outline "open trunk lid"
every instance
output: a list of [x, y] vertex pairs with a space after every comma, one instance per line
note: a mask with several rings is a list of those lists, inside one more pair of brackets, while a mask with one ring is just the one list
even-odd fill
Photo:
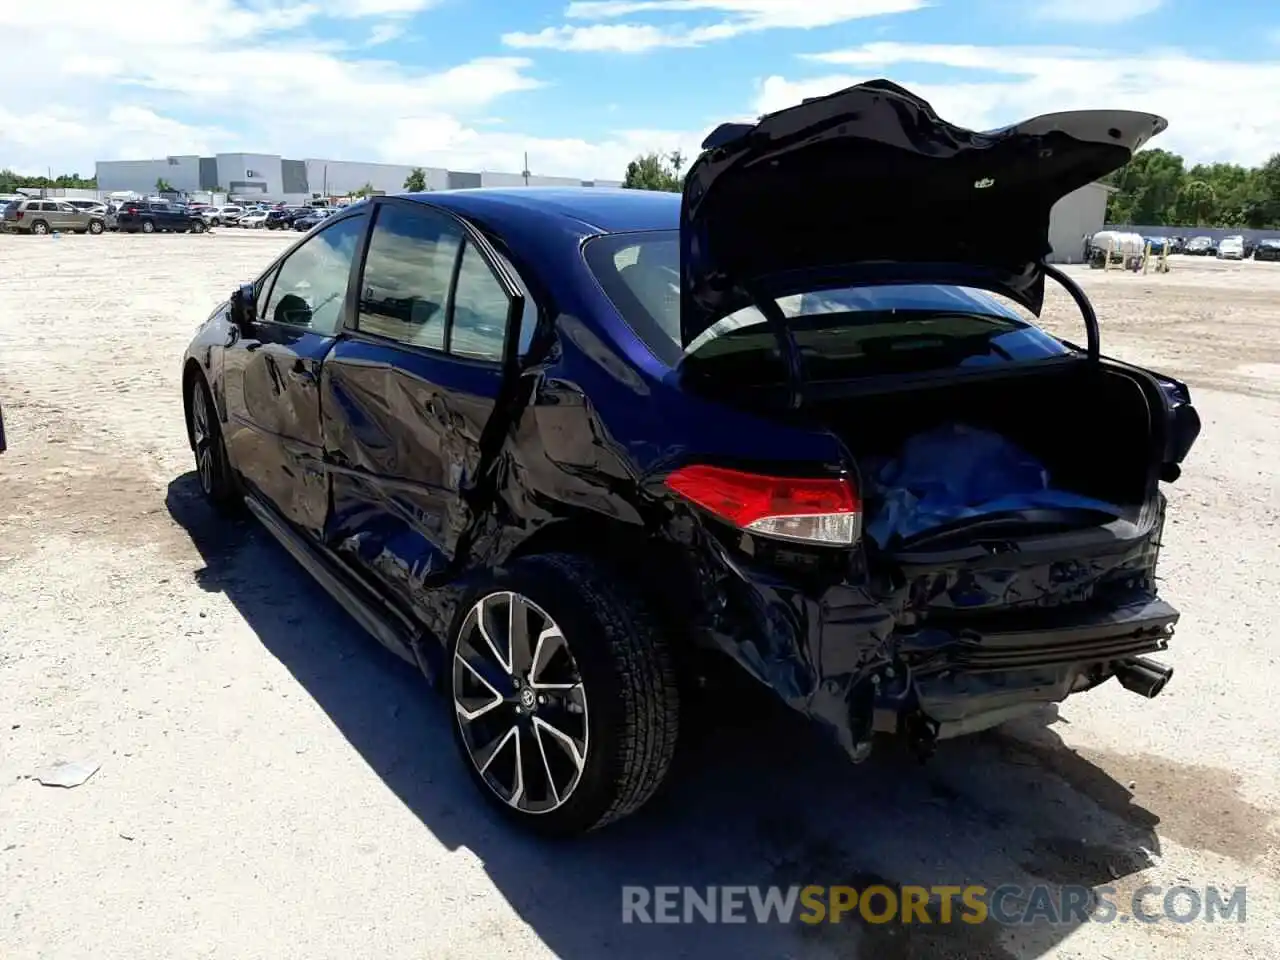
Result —
[[1043, 115], [993, 132], [975, 132], [941, 120], [926, 101], [887, 81], [877, 79], [765, 116], [756, 124], [724, 124], [711, 134], [685, 180], [681, 219], [681, 337], [686, 347], [717, 320], [766, 298], [844, 286], [905, 282], [966, 285], [1004, 294], [1038, 315], [1043, 303], [1050, 208], [1063, 196], [1124, 165], [1136, 150], [1168, 126], [1161, 116], [1129, 111], [1080, 111]]

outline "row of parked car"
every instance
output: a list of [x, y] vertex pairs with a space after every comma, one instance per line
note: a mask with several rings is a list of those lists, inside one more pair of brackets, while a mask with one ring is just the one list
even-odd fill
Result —
[[107, 231], [154, 233], [159, 232], [202, 233], [211, 228], [221, 226], [264, 227], [270, 229], [293, 229], [304, 233], [329, 215], [330, 209], [306, 206], [226, 205], [190, 204], [155, 198], [106, 203], [101, 201], [55, 198], [24, 198], [11, 201], [4, 206], [1, 230], [8, 232], [42, 235], [57, 232], [100, 234]]
[[207, 226], [235, 226], [252, 229], [293, 229], [303, 233], [332, 213], [330, 208], [305, 205], [228, 204], [220, 206], [207, 206], [200, 211]]
[[1208, 236], [1197, 236], [1189, 239], [1181, 237], [1153, 237], [1145, 238], [1151, 243], [1153, 252], [1159, 254], [1168, 245], [1168, 252], [1197, 256], [1214, 256], [1220, 259], [1242, 260], [1247, 259], [1280, 261], [1280, 238], [1265, 238], [1258, 240], [1235, 234], [1216, 241]]

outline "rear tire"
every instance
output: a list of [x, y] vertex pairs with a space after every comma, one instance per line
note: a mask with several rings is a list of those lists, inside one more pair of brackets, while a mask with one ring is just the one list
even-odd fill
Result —
[[38, 235], [47, 235], [50, 231], [48, 224], [42, 220], [38, 220], [33, 222], [30, 229], [33, 234]]
[[143, 233], [149, 234], [154, 233], [156, 228], [154, 223], [148, 219], [141, 222], [141, 229]]
[[[455, 741], [469, 773], [488, 803], [523, 828], [549, 836], [574, 836], [602, 827], [639, 809], [661, 786], [672, 763], [679, 727], [679, 698], [675, 668], [665, 637], [645, 605], [607, 580], [596, 565], [569, 554], [550, 554], [518, 559], [509, 568], [495, 570], [465, 599], [450, 635], [450, 654], [443, 677], [453, 704]], [[512, 623], [524, 624], [515, 644], [510, 643]]]

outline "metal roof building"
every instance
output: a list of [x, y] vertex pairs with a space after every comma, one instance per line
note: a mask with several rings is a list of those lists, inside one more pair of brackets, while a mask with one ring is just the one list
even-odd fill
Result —
[[[131, 190], [142, 193], [155, 192], [161, 179], [179, 192], [214, 191], [275, 201], [301, 201], [314, 196], [348, 195], [370, 184], [377, 193], [399, 193], [414, 166], [321, 159], [290, 160], [277, 155], [246, 153], [221, 153], [208, 158], [194, 155], [171, 156], [155, 159], [98, 161], [95, 166], [99, 191]], [[494, 186], [619, 186], [621, 181], [602, 181], [494, 172], [464, 172], [424, 166], [427, 187], [434, 190]]]

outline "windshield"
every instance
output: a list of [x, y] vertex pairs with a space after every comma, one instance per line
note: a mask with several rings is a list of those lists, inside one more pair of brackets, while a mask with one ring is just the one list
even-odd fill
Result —
[[[778, 300], [801, 353], [807, 381], [879, 374], [1025, 362], [1069, 355], [1071, 349], [1033, 324], [1031, 316], [1011, 302], [972, 288], [926, 284], [855, 287], [794, 295]], [[690, 360], [698, 368], [713, 367], [753, 383], [774, 382], [784, 375], [776, 337], [757, 308], [749, 307], [718, 321], [684, 349], [681, 344], [680, 323], [679, 239], [676, 230], [647, 233], [605, 235], [593, 240], [584, 248], [588, 265], [623, 318], [660, 359], [674, 367]]]

